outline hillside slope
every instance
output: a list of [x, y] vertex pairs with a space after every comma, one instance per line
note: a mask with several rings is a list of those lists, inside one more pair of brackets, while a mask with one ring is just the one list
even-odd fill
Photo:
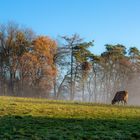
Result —
[[0, 97], [0, 140], [91, 140], [100, 139], [98, 140], [107, 139], [105, 140], [114, 139], [140, 139], [140, 107], [126, 106], [115, 106], [99, 104], [84, 103], [72, 102], [56, 101], [52, 100], [24, 98], [8, 97]]

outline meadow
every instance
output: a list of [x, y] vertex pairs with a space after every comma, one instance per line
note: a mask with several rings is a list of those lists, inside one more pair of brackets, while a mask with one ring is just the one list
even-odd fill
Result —
[[1, 96], [0, 99], [0, 140], [116, 140], [136, 140], [140, 139], [140, 107], [134, 106], [111, 105], [99, 104], [88, 103], [59, 101], [43, 99], [23, 98], [11, 97], [7, 97]]

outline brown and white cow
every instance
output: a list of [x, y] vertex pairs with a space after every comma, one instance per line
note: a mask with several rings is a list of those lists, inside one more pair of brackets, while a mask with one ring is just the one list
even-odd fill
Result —
[[128, 92], [126, 91], [120, 91], [116, 92], [116, 93], [112, 101], [112, 104], [115, 104], [117, 101], [118, 105], [121, 100], [122, 104], [124, 101], [124, 105], [127, 104], [128, 98]]

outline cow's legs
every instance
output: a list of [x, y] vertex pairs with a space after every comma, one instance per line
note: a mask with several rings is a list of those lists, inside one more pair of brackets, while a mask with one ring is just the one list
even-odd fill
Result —
[[118, 100], [118, 106], [119, 104], [120, 100], [119, 102]]
[[124, 105], [128, 104], [127, 103], [126, 99], [125, 101], [124, 99]]

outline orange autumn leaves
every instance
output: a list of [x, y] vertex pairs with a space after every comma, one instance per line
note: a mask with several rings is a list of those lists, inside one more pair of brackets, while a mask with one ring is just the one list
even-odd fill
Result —
[[53, 59], [57, 49], [57, 45], [55, 41], [51, 40], [49, 37], [43, 36], [39, 36], [32, 41], [32, 45], [29, 51], [25, 53], [24, 54], [21, 59], [21, 63], [23, 67], [22, 66], [23, 74], [25, 79], [28, 79], [29, 83], [35, 86], [41, 87], [45, 89], [51, 89], [52, 83], [54, 78], [55, 78], [57, 70], [54, 63]]

